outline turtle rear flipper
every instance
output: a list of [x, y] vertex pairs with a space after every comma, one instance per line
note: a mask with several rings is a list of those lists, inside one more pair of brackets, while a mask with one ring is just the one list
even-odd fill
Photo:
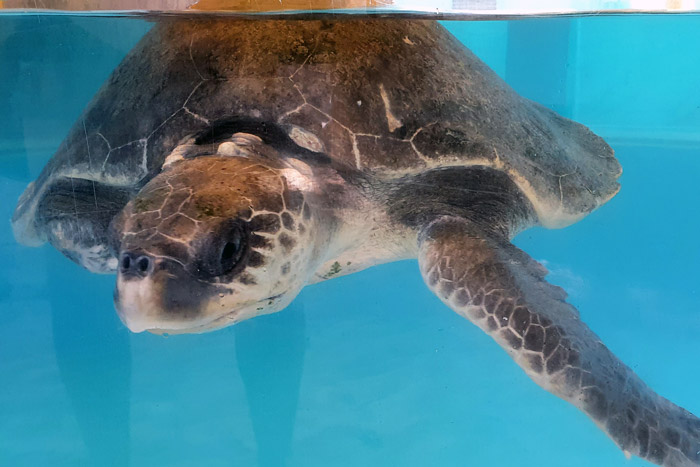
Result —
[[68, 258], [93, 272], [107, 273], [116, 271], [117, 262], [109, 246], [108, 235], [109, 224], [113, 218], [124, 206], [132, 195], [131, 189], [113, 186], [81, 178], [61, 177], [53, 181], [43, 189], [43, 193], [34, 193], [34, 185], [30, 185], [20, 199], [13, 221], [14, 233], [28, 245], [35, 246], [48, 241]]
[[700, 466], [700, 419], [653, 392], [632, 370], [621, 362], [580, 319], [577, 310], [565, 301], [566, 295], [563, 290], [544, 281], [547, 270], [504, 238], [487, 235], [464, 219], [441, 218], [424, 229], [420, 238], [419, 263], [426, 283], [448, 306], [476, 324], [494, 338], [538, 385], [580, 408], [626, 452], [666, 467]]

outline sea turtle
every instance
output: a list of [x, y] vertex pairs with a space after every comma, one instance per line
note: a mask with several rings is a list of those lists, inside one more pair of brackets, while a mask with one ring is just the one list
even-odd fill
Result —
[[566, 300], [565, 291], [545, 282], [546, 269], [509, 242], [514, 235], [529, 226], [563, 227], [578, 220], [617, 194], [620, 167], [607, 143], [584, 127], [519, 96], [437, 22], [377, 18], [271, 20], [173, 19], [159, 22], [128, 55], [94, 99], [36, 181], [23, 193], [12, 221], [17, 239], [33, 246], [48, 240], [68, 257], [95, 272], [117, 272], [115, 303], [120, 317], [131, 330], [173, 334], [209, 331], [285, 307], [306, 284], [344, 275], [384, 262], [416, 257], [427, 286], [448, 306], [492, 336], [536, 383], [584, 411], [626, 452], [668, 467], [700, 465], [700, 419], [654, 393], [603, 345]]

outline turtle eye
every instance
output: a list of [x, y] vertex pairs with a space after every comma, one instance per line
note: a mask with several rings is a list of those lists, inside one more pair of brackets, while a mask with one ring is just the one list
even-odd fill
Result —
[[239, 270], [243, 268], [246, 262], [248, 247], [248, 229], [242, 221], [230, 220], [212, 229], [206, 236], [202, 236], [195, 248], [196, 254], [189, 266], [193, 274], [204, 280], [209, 280], [226, 276], [225, 280], [229, 280]]
[[236, 230], [232, 238], [226, 243], [224, 245], [221, 251], [220, 262], [222, 274], [226, 274], [231, 272], [240, 259], [241, 255], [241, 242], [240, 231]]

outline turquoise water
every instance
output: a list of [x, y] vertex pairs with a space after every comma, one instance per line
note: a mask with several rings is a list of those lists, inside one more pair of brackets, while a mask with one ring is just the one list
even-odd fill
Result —
[[[170, 337], [128, 333], [112, 309], [113, 276], [90, 275], [49, 247], [32, 249], [16, 245], [8, 223], [18, 195], [42, 168], [99, 86], [151, 24], [135, 19], [17, 16], [0, 18], [0, 198], [0, 217], [8, 220], [0, 230], [0, 428], [0, 465], [15, 466], [230, 466], [354, 466], [358, 465], [445, 466], [643, 466], [644, 460], [628, 460], [584, 414], [536, 386], [487, 335], [445, 307], [424, 286], [415, 261], [398, 262], [307, 288], [286, 311], [208, 334]], [[520, 235], [515, 242], [551, 270], [549, 279], [565, 288], [586, 322], [611, 349], [662, 395], [695, 413], [700, 413], [700, 315], [697, 311], [700, 255], [697, 239], [700, 166], [700, 53], [700, 17], [631, 16], [445, 24], [522, 94], [587, 125], [608, 139], [625, 169], [620, 195], [583, 221], [562, 231], [530, 230]]]

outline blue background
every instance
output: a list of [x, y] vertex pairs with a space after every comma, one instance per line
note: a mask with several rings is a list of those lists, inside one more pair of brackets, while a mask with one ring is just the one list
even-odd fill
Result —
[[[441, 466], [642, 466], [644, 461], [628, 460], [582, 413], [539, 388], [481, 331], [446, 308], [424, 287], [414, 260], [392, 264], [306, 288], [289, 309], [210, 334], [164, 338], [147, 334], [129, 334], [112, 311], [112, 276], [91, 275], [48, 247], [32, 249], [15, 245], [8, 221], [0, 229], [0, 466], [151, 466], [351, 466], [362, 465]], [[445, 24], [519, 92], [585, 124], [609, 139], [625, 169], [620, 195], [580, 223], [560, 231], [534, 229], [521, 234], [515, 242], [550, 268], [550, 280], [566, 288], [583, 318], [608, 346], [661, 394], [700, 414], [700, 322], [698, 289], [700, 250], [697, 242], [700, 165], [700, 18], [691, 16], [628, 16]], [[28, 16], [0, 16], [0, 219], [9, 220], [17, 197], [41, 169], [90, 98], [150, 24], [134, 19]]]

